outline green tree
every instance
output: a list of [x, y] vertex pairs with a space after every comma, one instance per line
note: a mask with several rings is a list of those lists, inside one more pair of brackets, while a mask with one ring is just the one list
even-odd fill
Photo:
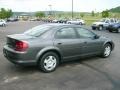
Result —
[[107, 10], [103, 11], [102, 12], [102, 17], [104, 18], [109, 17], [109, 11]]
[[45, 13], [40, 11], [41, 12], [37, 12], [36, 11], [35, 16], [39, 18], [45, 17]]
[[13, 14], [12, 10], [10, 8], [6, 13], [6, 18], [10, 18]]
[[11, 17], [13, 14], [12, 10], [8, 9], [10, 10], [7, 10], [3, 8], [1, 8], [0, 11], [0, 18], [3, 19]]
[[95, 12], [93, 11], [91, 12], [91, 16], [95, 17], [93, 16], [95, 16]]
[[3, 19], [6, 17], [6, 10], [3, 8], [1, 8], [0, 11], [0, 18]]
[[79, 15], [83, 18], [85, 15], [86, 14], [82, 13]]

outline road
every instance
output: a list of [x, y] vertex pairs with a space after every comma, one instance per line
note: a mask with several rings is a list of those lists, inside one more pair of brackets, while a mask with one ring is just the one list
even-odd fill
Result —
[[37, 67], [33, 66], [29, 67], [21, 67], [13, 64], [8, 61], [3, 55], [2, 50], [4, 45], [6, 41], [6, 35], [11, 34], [21, 33], [34, 26], [42, 24], [42, 22], [13, 22], [11, 23], [7, 23], [9, 24], [5, 27], [0, 27], [0, 90], [120, 90], [120, 33], [110, 33], [107, 31], [93, 31], [96, 33], [103, 36], [111, 38], [114, 42], [115, 44], [115, 48], [110, 57], [106, 58], [97, 57], [92, 57], [80, 60], [62, 63], [54, 72], [50, 73], [44, 73], [38, 70]]

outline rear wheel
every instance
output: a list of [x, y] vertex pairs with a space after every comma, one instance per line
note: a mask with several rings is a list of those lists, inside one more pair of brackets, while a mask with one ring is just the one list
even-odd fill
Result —
[[71, 22], [68, 22], [68, 24], [71, 24]]
[[82, 25], [82, 22], [80, 22], [79, 25]]
[[102, 57], [106, 58], [110, 56], [109, 55], [111, 54], [111, 45], [109, 44], [105, 44], [102, 54]]
[[47, 73], [50, 72], [54, 71], [58, 65], [59, 63], [59, 58], [57, 54], [53, 52], [48, 52], [46, 53], [45, 53], [39, 61], [38, 64], [38, 68], [42, 70], [42, 71]]

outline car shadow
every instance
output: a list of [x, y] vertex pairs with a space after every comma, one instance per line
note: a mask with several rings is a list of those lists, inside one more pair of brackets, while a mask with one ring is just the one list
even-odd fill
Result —
[[[85, 62], [90, 61], [94, 61], [99, 60], [99, 57], [97, 56], [93, 56], [95, 57], [91, 57], [83, 58], [78, 60], [68, 61], [70, 62], [67, 61], [60, 64], [58, 68], [62, 68], [68, 65], [71, 67], [73, 67], [79, 64], [80, 64], [91, 69], [92, 70], [93, 70], [101, 74], [109, 81], [110, 81], [110, 82], [113, 86], [112, 90], [120, 90], [120, 80], [118, 77], [117, 80], [113, 78], [117, 78], [111, 75], [107, 72], [88, 63]], [[42, 72], [35, 66], [26, 66], [22, 67], [24, 66], [12, 65], [14, 64], [10, 65], [12, 64], [8, 65], [8, 67], [11, 73], [16, 73], [20, 75], [24, 75], [23, 74], [27, 76], [28, 75], [38, 72], [40, 72], [38, 73], [44, 75], [47, 74]], [[53, 74], [55, 73], [50, 73]]]

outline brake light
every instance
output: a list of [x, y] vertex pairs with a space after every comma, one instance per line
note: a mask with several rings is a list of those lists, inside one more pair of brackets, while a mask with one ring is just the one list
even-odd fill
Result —
[[17, 41], [15, 44], [15, 50], [18, 51], [26, 51], [28, 48], [28, 43], [25, 41]]

